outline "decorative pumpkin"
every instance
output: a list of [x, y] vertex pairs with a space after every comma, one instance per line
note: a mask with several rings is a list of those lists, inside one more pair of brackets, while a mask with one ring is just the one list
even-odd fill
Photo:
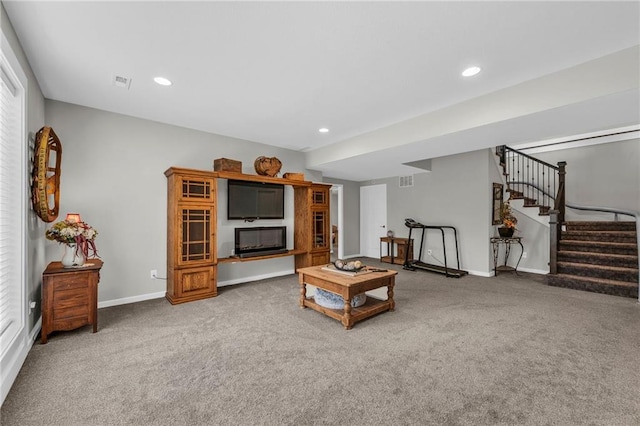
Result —
[[269, 157], [261, 156], [256, 159], [254, 163], [254, 167], [257, 173], [264, 176], [275, 177], [280, 171], [282, 164], [280, 160], [276, 157]]

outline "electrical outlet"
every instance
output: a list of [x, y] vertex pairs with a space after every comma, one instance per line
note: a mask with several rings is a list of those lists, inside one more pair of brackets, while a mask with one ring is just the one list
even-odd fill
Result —
[[432, 255], [432, 250], [430, 249], [428, 249], [427, 252], [428, 255]]
[[152, 279], [156, 279], [157, 277], [157, 270], [151, 270], [150, 273], [150, 278]]
[[522, 258], [527, 258], [527, 252], [526, 251], [522, 253]]

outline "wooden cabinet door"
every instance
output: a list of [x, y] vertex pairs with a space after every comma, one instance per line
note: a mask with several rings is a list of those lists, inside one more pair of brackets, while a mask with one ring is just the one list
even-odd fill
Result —
[[178, 284], [176, 287], [176, 299], [182, 301], [194, 300], [198, 299], [202, 296], [215, 296], [217, 288], [216, 284], [215, 267], [209, 266], [210, 267], [192, 268], [176, 271], [176, 281]]

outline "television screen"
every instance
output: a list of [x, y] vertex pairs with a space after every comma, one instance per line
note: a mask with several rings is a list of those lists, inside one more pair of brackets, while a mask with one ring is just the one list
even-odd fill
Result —
[[284, 185], [277, 184], [234, 180], [228, 180], [227, 219], [249, 220], [262, 219], [284, 219]]

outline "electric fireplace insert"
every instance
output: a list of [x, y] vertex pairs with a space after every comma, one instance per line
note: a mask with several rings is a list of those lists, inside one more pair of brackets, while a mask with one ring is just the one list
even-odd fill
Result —
[[286, 226], [276, 226], [274, 227], [257, 227], [235, 228], [235, 255], [242, 258], [284, 253], [289, 252], [286, 248]]

